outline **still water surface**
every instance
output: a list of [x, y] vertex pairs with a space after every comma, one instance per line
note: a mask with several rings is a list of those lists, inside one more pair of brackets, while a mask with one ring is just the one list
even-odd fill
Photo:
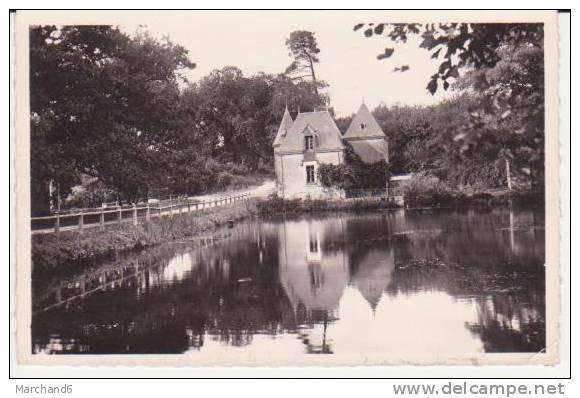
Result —
[[487, 352], [539, 352], [545, 346], [545, 321], [544, 214], [526, 210], [495, 209], [486, 211], [415, 210], [248, 221], [219, 232], [221, 238], [211, 243], [195, 241], [176, 242], [110, 261], [66, 280], [35, 281], [32, 327], [33, 352], [39, 354], [62, 353], [176, 353], [200, 357], [280, 355], [290, 358], [311, 354], [344, 354], [363, 358], [386, 353], [395, 358], [412, 361], [415, 357], [449, 358]]

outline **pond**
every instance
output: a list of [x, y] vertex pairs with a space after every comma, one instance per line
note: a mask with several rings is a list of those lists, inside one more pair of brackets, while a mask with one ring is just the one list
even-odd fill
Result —
[[224, 356], [254, 358], [269, 354], [294, 358], [313, 354], [342, 355], [363, 358], [381, 353], [410, 362], [417, 357], [448, 358], [480, 353], [539, 352], [545, 347], [545, 320], [544, 213], [501, 208], [482, 210], [401, 210], [356, 214], [308, 215], [303, 217], [251, 220], [217, 232], [216, 238], [171, 243], [108, 261], [67, 279], [34, 283], [32, 330], [33, 354], [110, 353], [182, 354], [205, 358]]

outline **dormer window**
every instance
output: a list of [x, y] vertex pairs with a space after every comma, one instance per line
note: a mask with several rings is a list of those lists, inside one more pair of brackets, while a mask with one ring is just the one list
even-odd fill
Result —
[[308, 150], [313, 150], [314, 148], [314, 137], [311, 135], [307, 135], [309, 136], [305, 136], [305, 149]]

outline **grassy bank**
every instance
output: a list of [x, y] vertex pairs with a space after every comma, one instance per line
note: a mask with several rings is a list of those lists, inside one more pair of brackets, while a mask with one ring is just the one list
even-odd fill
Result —
[[46, 271], [52, 271], [63, 268], [80, 267], [84, 264], [110, 256], [116, 252], [121, 252], [140, 249], [173, 240], [210, 232], [230, 221], [238, 221], [252, 215], [255, 208], [252, 203], [246, 202], [230, 207], [221, 208], [197, 214], [186, 214], [156, 218], [136, 226], [129, 223], [113, 226], [109, 226], [103, 231], [96, 228], [92, 228], [79, 231], [69, 231], [58, 234], [41, 234], [32, 236], [32, 250], [33, 272], [41, 274]]
[[257, 214], [261, 216], [322, 212], [343, 211], [361, 211], [387, 209], [395, 208], [399, 207], [395, 203], [384, 198], [372, 198], [350, 199], [332, 200], [292, 199], [288, 200], [274, 196], [267, 200], [259, 201], [255, 203]]

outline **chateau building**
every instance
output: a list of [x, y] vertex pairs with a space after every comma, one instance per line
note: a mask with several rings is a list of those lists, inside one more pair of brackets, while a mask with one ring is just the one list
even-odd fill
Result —
[[318, 182], [318, 169], [321, 164], [340, 164], [344, 162], [344, 142], [348, 142], [363, 161], [370, 163], [385, 159], [388, 163], [388, 142], [386, 136], [369, 110], [363, 102], [343, 137], [331, 115], [327, 110], [299, 113], [294, 121], [286, 107], [282, 120], [273, 144], [277, 189], [278, 195], [285, 198], [307, 197], [318, 198], [341, 195], [339, 191], [326, 189]]

